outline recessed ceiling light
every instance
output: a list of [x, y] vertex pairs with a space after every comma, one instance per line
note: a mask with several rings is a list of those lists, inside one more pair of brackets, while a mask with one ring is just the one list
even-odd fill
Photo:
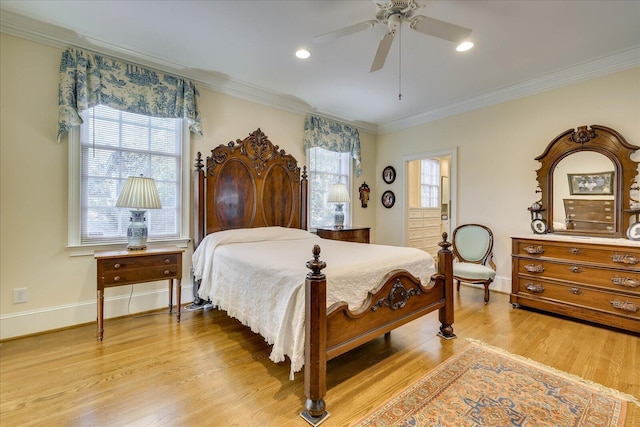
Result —
[[464, 52], [469, 50], [474, 47], [474, 43], [472, 42], [467, 41], [460, 44], [456, 47], [456, 50], [460, 52]]
[[310, 57], [311, 55], [310, 51], [309, 51], [305, 49], [301, 49], [295, 52], [296, 56], [296, 57], [302, 59], [306, 59]]

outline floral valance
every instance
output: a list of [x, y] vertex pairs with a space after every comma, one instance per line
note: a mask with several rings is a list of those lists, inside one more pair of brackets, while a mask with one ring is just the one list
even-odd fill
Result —
[[82, 111], [98, 105], [104, 105], [123, 111], [150, 116], [168, 118], [185, 118], [191, 131], [202, 135], [199, 113], [197, 109], [197, 99], [199, 94], [193, 82], [136, 65], [123, 62], [99, 55], [68, 47], [62, 54], [60, 69], [58, 125], [58, 142], [65, 132], [83, 123], [79, 115]]
[[361, 172], [361, 157], [359, 133], [357, 129], [334, 121], [314, 116], [307, 116], [305, 121], [304, 136], [304, 144], [305, 150], [316, 147], [323, 148], [330, 151], [339, 152], [343, 153], [348, 152], [356, 162], [356, 176], [360, 176]]

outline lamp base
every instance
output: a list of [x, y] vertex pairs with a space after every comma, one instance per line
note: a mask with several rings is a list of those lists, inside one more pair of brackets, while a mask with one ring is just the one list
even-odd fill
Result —
[[127, 249], [133, 251], [147, 249], [146, 240], [147, 242], [148, 231], [145, 223], [145, 219], [144, 215], [146, 211], [142, 210], [131, 210], [131, 222], [128, 228], [127, 233], [128, 244]]
[[336, 203], [335, 207], [334, 218], [334, 229], [343, 229], [345, 216], [343, 210], [343, 204]]

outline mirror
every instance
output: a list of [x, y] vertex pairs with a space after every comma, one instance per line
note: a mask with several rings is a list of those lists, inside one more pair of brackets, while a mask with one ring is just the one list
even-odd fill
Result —
[[[630, 207], [630, 190], [637, 173], [637, 162], [631, 159], [632, 154], [640, 148], [630, 144], [615, 130], [600, 125], [594, 125], [567, 130], [551, 141], [543, 153], [535, 159], [542, 163], [536, 174], [542, 196], [539, 205], [529, 208], [532, 212], [532, 218], [538, 218], [534, 231], [538, 233], [546, 232], [562, 234], [609, 237], [624, 237], [631, 218], [637, 215]], [[544, 223], [545, 227], [540, 227], [540, 219]]]
[[569, 230], [584, 232], [612, 233], [614, 229], [615, 190], [613, 184], [615, 180], [614, 165], [606, 156], [600, 153], [591, 151], [582, 151], [571, 154], [559, 161], [553, 172], [553, 209], [550, 220], [551, 228], [556, 231]]

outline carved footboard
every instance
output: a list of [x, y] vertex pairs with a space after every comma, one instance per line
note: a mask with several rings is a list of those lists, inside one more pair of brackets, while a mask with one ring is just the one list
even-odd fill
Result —
[[326, 391], [326, 365], [327, 361], [415, 319], [435, 310], [439, 310], [440, 334], [446, 338], [453, 338], [453, 286], [452, 265], [453, 255], [449, 248], [451, 244], [447, 241], [447, 233], [444, 233], [438, 258], [438, 272], [431, 277], [430, 283], [422, 285], [419, 280], [406, 271], [398, 270], [389, 273], [381, 285], [370, 292], [365, 304], [356, 311], [350, 311], [346, 303], [337, 303], [326, 309], [326, 279], [321, 270], [327, 265], [319, 259], [320, 247], [316, 244], [313, 249], [313, 260], [306, 262], [311, 271], [307, 276], [305, 284], [306, 311], [305, 334], [305, 363], [304, 367], [306, 403], [301, 416], [313, 425], [317, 425], [327, 417], [324, 398]]

